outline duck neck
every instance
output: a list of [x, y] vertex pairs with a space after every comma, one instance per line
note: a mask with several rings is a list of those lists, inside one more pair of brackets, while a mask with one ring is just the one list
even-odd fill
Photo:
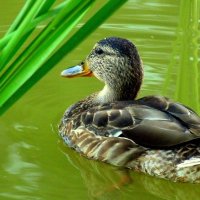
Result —
[[100, 104], [107, 103], [108, 103], [116, 101], [121, 101], [134, 100], [136, 97], [140, 87], [140, 85], [137, 89], [133, 90], [135, 87], [130, 84], [125, 86], [121, 86], [118, 88], [116, 87], [112, 88], [107, 85], [104, 86], [103, 90], [102, 90], [97, 94], [96, 99], [95, 99], [97, 103], [102, 103]]

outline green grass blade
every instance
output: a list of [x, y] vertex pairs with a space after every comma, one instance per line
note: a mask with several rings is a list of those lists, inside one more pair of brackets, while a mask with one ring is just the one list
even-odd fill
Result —
[[57, 1], [55, 0], [48, 0], [44, 1], [44, 4], [43, 5], [36, 16], [37, 17], [41, 15], [42, 15], [47, 12], [52, 5]]
[[59, 62], [63, 57], [77, 46], [82, 41], [90, 34], [102, 23], [117, 9], [128, 0], [111, 0], [101, 8], [94, 16], [89, 19], [85, 25], [80, 29], [64, 44], [59, 48], [56, 52], [42, 67], [43, 68], [45, 68], [45, 66], [49, 66], [49, 68], [51, 68]]
[[[70, 19], [65, 22], [62, 20], [59, 27], [53, 29], [54, 31], [49, 38], [43, 39], [43, 43], [38, 43], [37, 46], [37, 51], [32, 52], [31, 56], [27, 56], [24, 63], [21, 63], [21, 67], [20, 65], [21, 70], [16, 73], [15, 72], [15, 76], [10, 76], [11, 79], [10, 79], [8, 84], [3, 86], [5, 87], [1, 89], [1, 94], [0, 103], [1, 105], [5, 103], [9, 98], [9, 97], [13, 95], [16, 90], [17, 89], [36, 71], [52, 52], [63, 40], [72, 28], [75, 26], [85, 13], [93, 1], [94, 0], [88, 0], [90, 1], [85, 1], [85, 3], [79, 2], [79, 7], [73, 15], [72, 15], [71, 11], [66, 13], [70, 15]], [[65, 17], [64, 13], [61, 12], [61, 18]], [[51, 26], [49, 26], [45, 31], [49, 29], [52, 30]], [[52, 23], [54, 28], [57, 21], [56, 23]], [[66, 12], [66, 9], [63, 10]], [[71, 3], [73, 3], [72, 0]]]
[[[24, 34], [25, 31], [26, 33], [26, 28], [33, 19], [39, 13], [41, 9], [44, 9], [44, 5], [50, 5], [45, 2], [47, 1], [43, 1], [37, 0], [29, 11], [26, 16], [21, 23], [12, 38], [7, 45], [3, 50], [0, 55], [0, 72], [2, 69], [9, 61], [14, 55], [16, 52], [16, 48], [21, 37], [22, 38]], [[54, 2], [54, 0], [49, 0], [49, 2]]]
[[[25, 34], [33, 29], [39, 24], [42, 22], [43, 22], [54, 17], [55, 17], [55, 15], [59, 12], [60, 12], [61, 8], [62, 10], [63, 8], [66, 4], [66, 2], [64, 2], [58, 6], [54, 9], [47, 12], [39, 16], [30, 23], [26, 30], [26, 33], [23, 34]], [[10, 33], [5, 36], [1, 39], [0, 40], [0, 51], [6, 46], [9, 41], [16, 33], [15, 31], [14, 31]]]
[[19, 14], [15, 19], [14, 21], [9, 28], [6, 34], [7, 35], [16, 30], [21, 22], [22, 22], [27, 13], [33, 5], [35, 1], [33, 0], [26, 0], [26, 2]]
[[[84, 9], [85, 11], [89, 5], [93, 2], [93, 0], [89, 0], [84, 2], [83, 4], [80, 0], [75, 2], [77, 3], [75, 5], [73, 1], [68, 2], [63, 9], [63, 12], [60, 13], [54, 21], [52, 21], [50, 25], [36, 38], [33, 41], [29, 46], [8, 69], [0, 79], [1, 85], [0, 83], [0, 88], [2, 91], [2, 87], [5, 87], [6, 81], [8, 82], [15, 77], [13, 74], [10, 74], [11, 69], [13, 72], [16, 68], [18, 74], [21, 68], [22, 69], [27, 66], [30, 71], [29, 73], [32, 73], [30, 69], [30, 68], [31, 63], [38, 59], [36, 58], [41, 58], [41, 60], [45, 60], [54, 49], [66, 36], [73, 27], [80, 20], [79, 16], [82, 16], [80, 13], [84, 13]], [[36, 70], [38, 65], [34, 65], [33, 69]], [[64, 22], [63, 19], [67, 19]], [[30, 64], [26, 64], [28, 61]], [[48, 52], [49, 48], [51, 50]]]
[[42, 65], [26, 82], [13, 93], [12, 94], [4, 103], [5, 104], [1, 106], [0, 111], [1, 115], [4, 112], [18, 99], [30, 88], [42, 77], [54, 66], [68, 53], [73, 49], [84, 39], [93, 31], [106, 19], [120, 6], [127, 1], [125, 0], [110, 0], [91, 18], [88, 21], [84, 26], [80, 29], [66, 42], [44, 63]]
[[35, 16], [36, 16], [43, 4], [42, 5], [41, 1], [36, 1], [33, 7], [27, 15], [25, 19], [22, 22], [19, 27], [16, 31], [16, 34], [12, 37], [12, 41], [11, 39], [8, 44], [3, 50], [0, 56], [0, 71], [6, 64], [9, 61], [16, 51], [16, 47], [19, 40], [22, 37], [25, 30], [27, 26], [34, 17]]

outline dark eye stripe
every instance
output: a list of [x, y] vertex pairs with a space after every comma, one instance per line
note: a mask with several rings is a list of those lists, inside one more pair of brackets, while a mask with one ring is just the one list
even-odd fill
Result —
[[100, 55], [104, 53], [105, 52], [101, 49], [97, 49], [96, 48], [95, 53]]

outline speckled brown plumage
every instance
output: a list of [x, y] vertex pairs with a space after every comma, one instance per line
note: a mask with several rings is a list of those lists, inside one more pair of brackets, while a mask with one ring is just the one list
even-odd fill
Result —
[[68, 108], [64, 115], [59, 128], [60, 134], [66, 144], [88, 158], [103, 161], [118, 166], [129, 168], [146, 173], [151, 175], [176, 181], [200, 183], [200, 118], [194, 111], [165, 97], [157, 96], [150, 96], [135, 100], [141, 84], [143, 75], [142, 64], [136, 48], [130, 41], [124, 39], [112, 37], [100, 41], [95, 46], [82, 65], [87, 65], [90, 73], [83, 72], [86, 74], [91, 74], [91, 72], [99, 79], [105, 83], [105, 88], [101, 91], [91, 95]]

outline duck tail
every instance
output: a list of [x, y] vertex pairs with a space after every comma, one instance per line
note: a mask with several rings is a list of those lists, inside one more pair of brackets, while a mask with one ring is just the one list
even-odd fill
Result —
[[187, 182], [196, 183], [200, 183], [200, 157], [193, 157], [177, 165], [176, 170], [177, 168], [177, 179], [178, 181]]
[[187, 160], [186, 160], [183, 162], [177, 165], [177, 170], [185, 168], [188, 168], [198, 166], [200, 167], [200, 157], [193, 157], [191, 159]]

